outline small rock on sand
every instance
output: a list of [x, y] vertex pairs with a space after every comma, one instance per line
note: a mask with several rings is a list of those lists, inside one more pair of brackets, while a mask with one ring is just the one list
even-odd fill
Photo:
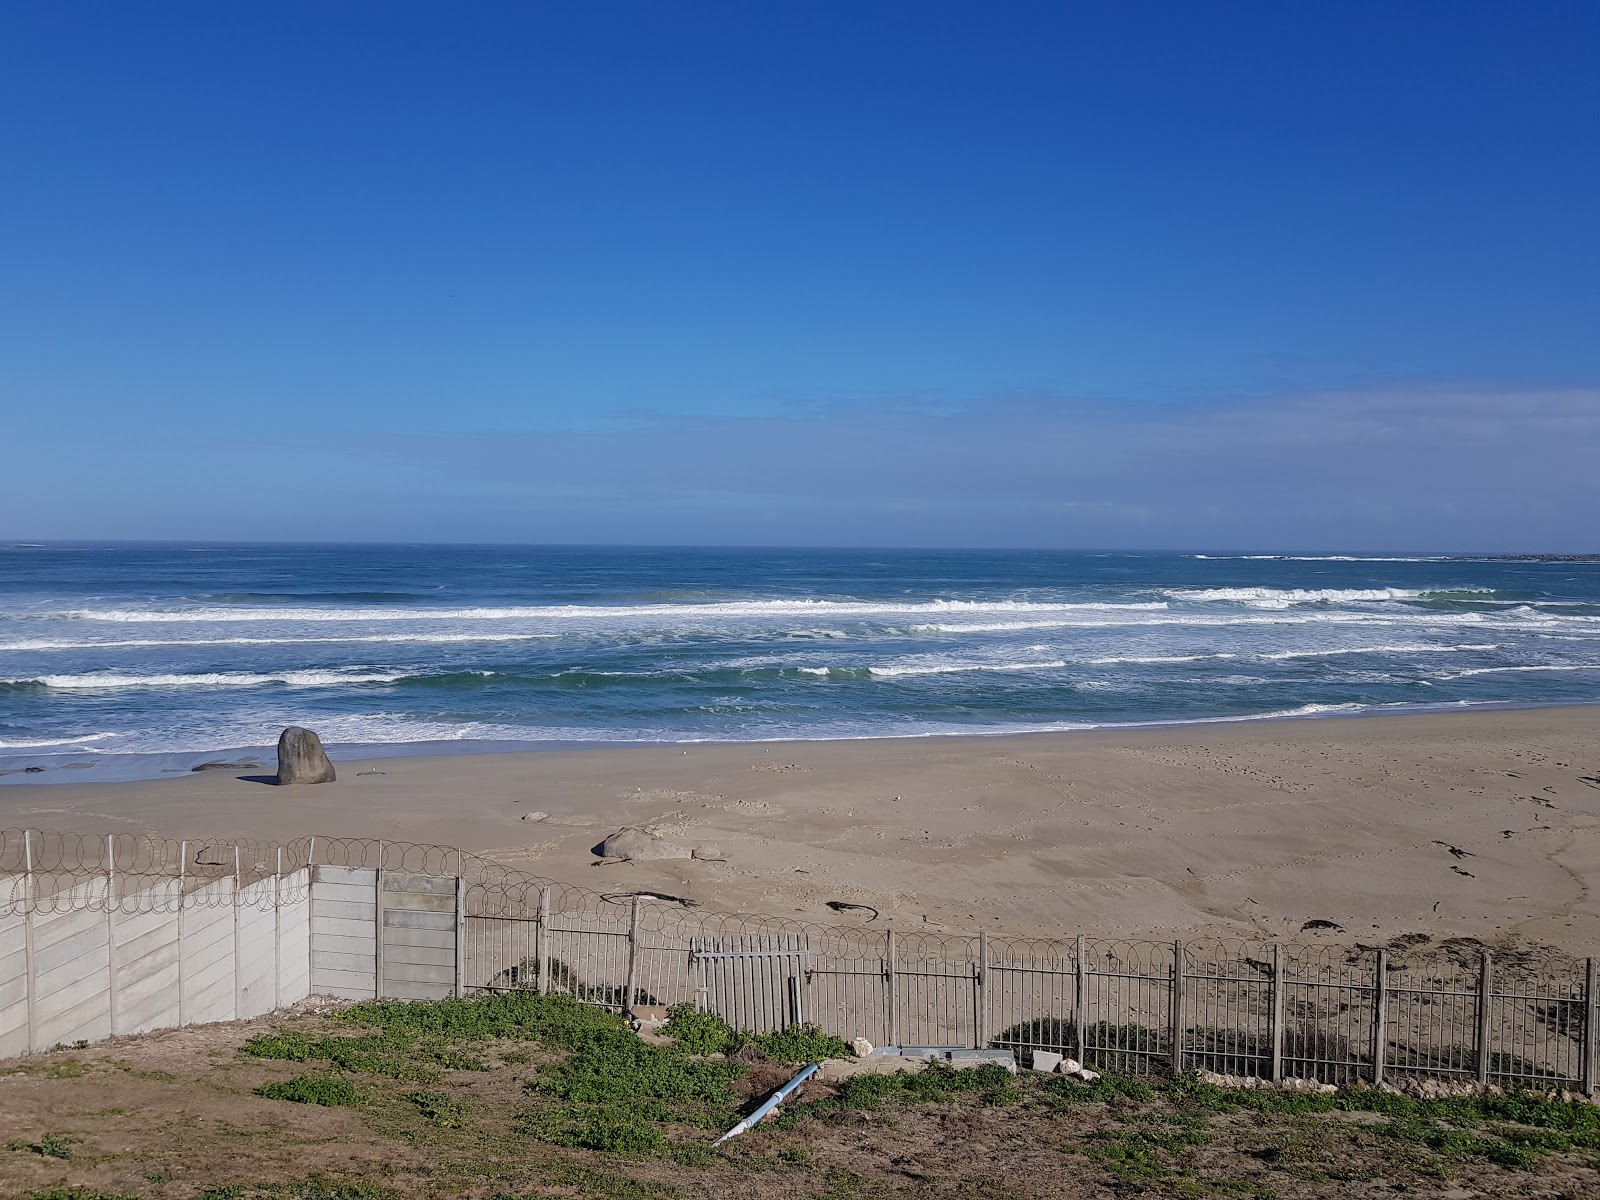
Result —
[[522, 815], [520, 819], [526, 821], [538, 822], [547, 820], [551, 816], [547, 812], [539, 811], [531, 811]]
[[689, 859], [693, 852], [690, 848], [671, 841], [649, 831], [636, 827], [626, 827], [607, 837], [593, 851], [600, 858], [627, 861], [655, 861]]

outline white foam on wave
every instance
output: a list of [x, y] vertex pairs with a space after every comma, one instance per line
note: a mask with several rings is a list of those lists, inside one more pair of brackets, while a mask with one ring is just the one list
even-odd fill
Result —
[[1512, 673], [1534, 673], [1584, 671], [1600, 671], [1600, 664], [1544, 664], [1542, 665], [1511, 665], [1492, 667], [1473, 668], [1437, 676], [1442, 679], [1454, 679], [1491, 674]]
[[417, 609], [309, 607], [289, 608], [236, 607], [154, 609], [142, 608], [74, 609], [31, 616], [120, 623], [381, 622], [459, 620], [487, 621], [502, 620], [569, 621], [573, 620], [706, 619], [807, 615], [862, 617], [930, 613], [1067, 612], [1077, 610], [1144, 610], [1166, 608], [1165, 602], [1144, 603], [935, 600], [904, 602], [797, 599], [619, 606], [556, 605]]
[[108, 732], [91, 735], [49, 739], [0, 739], [0, 750], [15, 749], [39, 749], [69, 746], [85, 746], [93, 743], [102, 742], [116, 735]]
[[1245, 555], [1216, 555], [1194, 554], [1191, 558], [1201, 560], [1226, 561], [1274, 561], [1341, 562], [1389, 562], [1426, 563], [1452, 561], [1452, 556], [1376, 556], [1354, 555], [1273, 555], [1267, 554]]
[[1002, 663], [947, 663], [878, 667], [868, 668], [872, 676], [888, 678], [910, 676], [975, 672], [1013, 672], [1065, 668], [1066, 662], [1060, 659], [1036, 662]]
[[392, 683], [409, 676], [403, 672], [353, 672], [322, 670], [292, 670], [272, 673], [218, 672], [183, 674], [149, 674], [141, 675], [101, 672], [0, 679], [0, 684], [22, 685], [33, 684], [56, 690], [154, 689], [200, 687], [223, 688], [247, 688], [278, 684], [299, 689], [360, 684]]
[[[1176, 599], [1197, 603], [1228, 602], [1267, 607], [1278, 607], [1296, 604], [1377, 602], [1418, 599], [1440, 594], [1439, 589], [1430, 591], [1400, 588], [1371, 588], [1291, 589], [1264, 587], [1216, 587], [1195, 589], [1168, 589], [1166, 594]], [[1492, 589], [1458, 589], [1462, 592], [1490, 594]]]
[[1291, 651], [1264, 652], [1254, 653], [1251, 657], [1268, 660], [1283, 660], [1373, 654], [1490, 652], [1500, 648], [1497, 643], [1448, 645], [1432, 644], [1406, 644], [1323, 648]]
[[41, 640], [0, 643], [0, 651], [38, 652], [141, 648], [224, 646], [256, 646], [330, 644], [452, 644], [497, 643], [552, 639], [560, 635], [549, 633], [424, 633], [418, 632], [389, 635], [351, 635], [327, 637], [262, 637], [137, 639], [74, 641], [70, 640]]
[[1184, 655], [1116, 656], [1110, 656], [1075, 660], [1086, 665], [1137, 665], [1186, 663], [1209, 660], [1225, 660], [1239, 657], [1233, 653], [1219, 652]]

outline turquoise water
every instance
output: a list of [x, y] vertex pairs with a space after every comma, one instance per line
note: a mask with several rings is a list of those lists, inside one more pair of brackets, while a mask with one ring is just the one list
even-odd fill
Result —
[[858, 737], [1076, 729], [1113, 725], [1600, 700], [1600, 564], [1417, 557], [1261, 557], [1107, 553], [79, 543], [0, 546], [0, 770], [48, 769], [6, 782], [47, 782], [69, 763], [150, 775], [217, 752], [269, 745], [285, 723], [307, 724], [347, 748]]

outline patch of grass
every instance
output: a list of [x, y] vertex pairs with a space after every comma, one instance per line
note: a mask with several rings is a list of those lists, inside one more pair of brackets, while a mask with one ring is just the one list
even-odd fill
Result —
[[807, 1023], [769, 1034], [753, 1035], [735, 1031], [720, 1015], [698, 1012], [694, 1005], [685, 1003], [669, 1008], [669, 1019], [662, 1028], [663, 1033], [674, 1038], [678, 1048], [689, 1054], [706, 1055], [718, 1053], [731, 1053], [746, 1045], [754, 1045], [773, 1061], [787, 1065], [801, 1065], [826, 1059], [850, 1057], [850, 1045], [842, 1039], [825, 1033], [813, 1024]]
[[258, 1184], [248, 1188], [238, 1185], [221, 1185], [208, 1188], [198, 1193], [194, 1200], [392, 1200], [395, 1194], [389, 1189], [367, 1184], [342, 1182], [314, 1175], [304, 1180], [278, 1184]]
[[61, 1183], [45, 1188], [28, 1192], [29, 1200], [140, 1200], [132, 1194], [106, 1192], [84, 1186]]
[[659, 1103], [614, 1101], [609, 1103], [546, 1104], [533, 1108], [519, 1119], [519, 1129], [549, 1144], [624, 1154], [647, 1155], [658, 1153], [666, 1148], [666, 1138], [656, 1124], [671, 1121], [674, 1115], [672, 1108]]
[[986, 1064], [973, 1068], [959, 1069], [936, 1063], [919, 1072], [900, 1072], [856, 1075], [846, 1078], [832, 1097], [791, 1107], [771, 1122], [774, 1128], [791, 1128], [800, 1118], [835, 1111], [858, 1111], [878, 1108], [886, 1101], [901, 1103], [930, 1103], [965, 1095], [987, 1105], [1006, 1105], [1021, 1097], [1016, 1079], [1002, 1065]]
[[628, 1028], [623, 1018], [566, 995], [538, 995], [531, 992], [513, 991], [472, 998], [434, 1001], [370, 1001], [341, 1010], [331, 1018], [342, 1023], [378, 1028], [389, 1034], [434, 1035], [450, 1041], [478, 1041], [501, 1039], [538, 1042], [548, 1046], [572, 1048], [591, 1030]]
[[415, 1106], [423, 1117], [446, 1128], [461, 1128], [465, 1123], [465, 1110], [463, 1105], [440, 1092], [418, 1091], [406, 1094], [405, 1098]]
[[[682, 1194], [678, 1189], [670, 1185], [635, 1179], [620, 1173], [579, 1163], [560, 1162], [540, 1165], [541, 1183], [551, 1186], [571, 1189], [585, 1197], [593, 1197], [597, 1200], [669, 1200]], [[501, 1192], [491, 1200], [534, 1200], [532, 1196], [524, 1198]]]
[[1066, 1103], [1108, 1103], [1118, 1101], [1147, 1102], [1155, 1097], [1155, 1089], [1142, 1080], [1134, 1077], [1106, 1074], [1091, 1082], [1086, 1082], [1067, 1076], [1048, 1076], [1042, 1084], [1043, 1093], [1050, 1099]]
[[[1424, 1101], [1373, 1088], [1355, 1088], [1336, 1093], [1306, 1093], [1269, 1089], [1226, 1089], [1208, 1083], [1191, 1073], [1154, 1088], [1138, 1080], [1108, 1075], [1090, 1084], [1052, 1076], [1041, 1085], [1041, 1094], [1062, 1103], [1125, 1102], [1140, 1103], [1162, 1102], [1189, 1116], [1249, 1112], [1263, 1116], [1311, 1116], [1342, 1111], [1376, 1113], [1388, 1118], [1377, 1131], [1388, 1139], [1420, 1146], [1447, 1157], [1476, 1157], [1508, 1168], [1531, 1169], [1543, 1154], [1600, 1149], [1600, 1107], [1536, 1092], [1472, 1095]], [[1159, 1165], [1170, 1167], [1171, 1147], [1143, 1130], [1113, 1139], [1114, 1146], [1099, 1155], [1115, 1172], [1146, 1177]]]
[[114, 1066], [136, 1079], [153, 1082], [177, 1082], [177, 1076], [170, 1072], [159, 1070], [138, 1068], [127, 1062], [116, 1062]]
[[41, 1135], [37, 1142], [31, 1142], [25, 1139], [9, 1142], [5, 1148], [12, 1151], [25, 1151], [35, 1153], [43, 1157], [69, 1162], [73, 1156], [73, 1145], [78, 1139], [47, 1132]]
[[361, 1102], [360, 1092], [349, 1081], [339, 1076], [317, 1075], [306, 1075], [267, 1085], [259, 1089], [257, 1094], [269, 1099], [334, 1107], [355, 1107]]
[[47, 1062], [26, 1062], [18, 1063], [7, 1069], [12, 1073], [41, 1076], [51, 1079], [70, 1079], [82, 1077], [91, 1073], [92, 1067], [72, 1057], [63, 1060]]

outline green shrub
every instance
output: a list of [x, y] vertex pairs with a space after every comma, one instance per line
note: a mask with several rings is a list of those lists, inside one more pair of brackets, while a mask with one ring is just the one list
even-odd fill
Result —
[[851, 1055], [850, 1045], [842, 1039], [825, 1033], [815, 1025], [807, 1023], [780, 1031], [748, 1038], [749, 1042], [757, 1046], [770, 1058], [777, 1062], [789, 1065], [802, 1065], [832, 1058], [845, 1058]]
[[1119, 1100], [1137, 1102], [1147, 1102], [1157, 1094], [1151, 1086], [1138, 1078], [1105, 1073], [1092, 1082], [1085, 1082], [1069, 1076], [1052, 1075], [1046, 1078], [1042, 1086], [1045, 1094], [1051, 1099], [1067, 1103], [1102, 1103]]
[[801, 1065], [826, 1059], [848, 1057], [851, 1053], [849, 1044], [809, 1023], [766, 1034], [752, 1035], [736, 1031], [719, 1015], [699, 1012], [694, 1005], [685, 1003], [672, 1007], [662, 1032], [674, 1038], [679, 1049], [691, 1054], [730, 1053], [745, 1045], [754, 1045], [775, 1062], [790, 1065]]
[[313, 1076], [309, 1075], [267, 1085], [257, 1090], [258, 1094], [269, 1099], [336, 1107], [353, 1107], [360, 1103], [360, 1094], [349, 1081], [337, 1076]]
[[699, 1012], [692, 1004], [684, 1003], [668, 1009], [668, 1021], [662, 1026], [662, 1033], [675, 1039], [678, 1048], [689, 1054], [703, 1055], [729, 1052], [739, 1045], [739, 1036], [728, 1023], [716, 1014]]
[[831, 1099], [800, 1106], [798, 1112], [834, 1109], [855, 1110], [875, 1108], [887, 1098], [907, 1102], [932, 1102], [958, 1094], [972, 1094], [988, 1105], [1010, 1103], [1017, 1095], [1016, 1081], [1011, 1073], [998, 1064], [986, 1064], [973, 1068], [959, 1069], [936, 1063], [922, 1071], [856, 1075], [845, 1079]]

